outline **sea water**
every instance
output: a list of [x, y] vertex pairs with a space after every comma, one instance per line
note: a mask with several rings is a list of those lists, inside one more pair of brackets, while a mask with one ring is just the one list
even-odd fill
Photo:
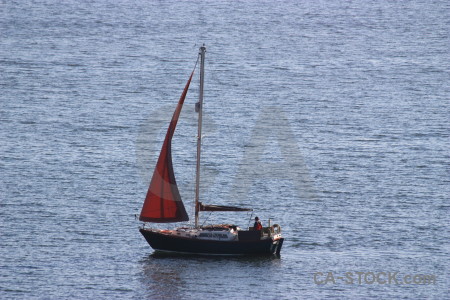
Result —
[[[447, 1], [63, 1], [0, 1], [0, 299], [322, 299], [331, 298], [388, 299], [449, 298], [449, 97], [450, 93], [449, 32], [450, 8]], [[280, 224], [285, 240], [280, 257], [185, 257], [156, 255], [137, 230], [141, 223], [134, 218], [141, 208], [169, 120], [203, 43], [207, 46], [205, 85], [201, 201], [207, 204], [230, 205], [254, 208], [253, 213], [201, 214], [201, 223], [231, 223], [246, 228], [257, 215], [264, 223]], [[193, 108], [198, 96], [198, 69], [173, 140], [173, 157], [176, 179], [189, 214], [193, 209], [195, 168], [196, 114]]]

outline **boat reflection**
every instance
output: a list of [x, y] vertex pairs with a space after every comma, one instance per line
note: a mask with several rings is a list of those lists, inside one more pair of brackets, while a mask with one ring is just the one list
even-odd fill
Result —
[[184, 299], [188, 298], [183, 295], [185, 281], [181, 279], [186, 271], [182, 264], [166, 263], [164, 261], [157, 259], [151, 255], [145, 258], [141, 261], [142, 265], [141, 280], [142, 284], [147, 292], [147, 299]]
[[261, 256], [219, 256], [186, 254], [159, 252], [155, 252], [141, 259], [141, 282], [147, 292], [146, 298], [151, 299], [189, 299], [191, 294], [205, 294], [205, 297], [219, 286], [235, 286], [251, 284], [260, 284], [260, 278], [254, 278], [254, 273], [273, 274], [281, 267], [282, 261], [279, 256], [274, 255], [270, 256], [265, 255]]

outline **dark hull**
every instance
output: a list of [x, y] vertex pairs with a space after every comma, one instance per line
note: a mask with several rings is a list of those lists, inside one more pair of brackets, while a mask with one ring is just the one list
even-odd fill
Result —
[[141, 233], [153, 249], [161, 251], [170, 251], [174, 252], [198, 254], [219, 255], [247, 255], [280, 254], [281, 249], [283, 242], [283, 238], [276, 240], [270, 238], [268, 239], [253, 241], [220, 241], [196, 239], [176, 236], [164, 234], [140, 228]]

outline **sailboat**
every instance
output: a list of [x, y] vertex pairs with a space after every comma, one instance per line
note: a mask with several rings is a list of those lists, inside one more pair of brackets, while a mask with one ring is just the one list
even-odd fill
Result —
[[199, 100], [195, 106], [198, 113], [198, 124], [196, 170], [195, 201], [195, 222], [194, 226], [184, 226], [173, 229], [160, 229], [146, 226], [147, 223], [166, 223], [187, 222], [189, 218], [180, 195], [175, 178], [171, 154], [171, 142], [196, 66], [192, 72], [185, 86], [169, 125], [139, 218], [144, 224], [138, 229], [151, 247], [157, 252], [170, 252], [194, 254], [221, 255], [259, 255], [266, 254], [271, 255], [280, 253], [284, 239], [281, 234], [281, 227], [276, 224], [267, 226], [257, 231], [254, 227], [242, 228], [233, 224], [220, 224], [203, 226], [199, 225], [199, 213], [206, 211], [226, 211], [239, 212], [253, 210], [247, 208], [218, 205], [208, 205], [200, 202], [200, 165], [202, 134], [202, 123], [204, 72], [206, 48], [204, 44], [199, 50], [197, 61], [200, 61], [200, 77]]

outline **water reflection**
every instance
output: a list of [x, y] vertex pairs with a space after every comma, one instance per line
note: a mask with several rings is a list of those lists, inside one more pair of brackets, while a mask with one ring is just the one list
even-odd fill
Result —
[[183, 299], [185, 298], [182, 293], [182, 288], [183, 282], [181, 274], [184, 272], [185, 268], [179, 264], [168, 263], [163, 260], [158, 259], [150, 255], [142, 260], [142, 276], [141, 281], [144, 287], [148, 291], [147, 295], [149, 299]]
[[[235, 290], [239, 290], [239, 286], [259, 285], [260, 277], [255, 278], [255, 274], [266, 274], [270, 277], [272, 274], [279, 273], [273, 269], [280, 269], [283, 260], [276, 256], [204, 256], [196, 255], [164, 253], [155, 252], [150, 255], [145, 257], [141, 261], [141, 281], [146, 291], [148, 299], [190, 299], [192, 295], [202, 295], [206, 297], [212, 293], [219, 293], [222, 288], [233, 286]], [[227, 293], [229, 296], [229, 289]]]

